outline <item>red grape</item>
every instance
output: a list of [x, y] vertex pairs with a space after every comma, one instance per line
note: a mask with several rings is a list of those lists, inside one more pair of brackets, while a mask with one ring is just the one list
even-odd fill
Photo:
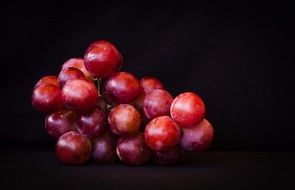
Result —
[[45, 123], [45, 127], [50, 136], [55, 137], [53, 138], [58, 138], [65, 133], [69, 131], [74, 131], [76, 130], [75, 126], [74, 121], [75, 120], [72, 113], [68, 111], [60, 111], [46, 116]]
[[139, 81], [134, 74], [126, 72], [119, 72], [123, 63], [123, 58], [119, 51], [111, 42], [104, 40], [92, 42], [85, 52], [84, 59], [78, 58], [71, 58], [64, 63], [58, 76], [46, 76], [40, 79], [34, 87], [31, 98], [32, 104], [37, 110], [48, 114], [45, 120], [45, 127], [49, 135], [57, 139], [55, 148], [56, 154], [61, 163], [72, 165], [79, 165], [87, 162], [90, 156], [97, 163], [107, 163], [119, 160], [128, 165], [145, 165], [153, 156], [155, 164], [164, 165], [172, 165], [178, 163], [184, 150], [197, 152], [207, 150], [212, 141], [214, 133], [212, 125], [205, 119], [206, 109], [204, 102], [198, 95], [192, 92], [187, 92], [180, 94], [174, 99], [158, 78], [150, 77], [144, 77]]
[[85, 163], [89, 158], [91, 154], [91, 144], [89, 140], [85, 137], [78, 133], [73, 131], [71, 131], [66, 133], [59, 137], [59, 138], [56, 145], [56, 154], [58, 158], [63, 164], [74, 165], [79, 165]]
[[150, 92], [145, 96], [144, 101], [143, 107], [145, 115], [148, 119], [152, 119], [160, 116], [169, 115], [170, 113], [170, 107], [173, 100], [173, 98], [170, 94], [170, 93], [165, 90], [159, 89], [157, 89]]
[[140, 86], [140, 90], [139, 94], [136, 99], [135, 102], [135, 103], [140, 109], [143, 106], [144, 96], [153, 90], [158, 89], [164, 89], [164, 87], [160, 80], [154, 77], [143, 77], [139, 82]]
[[79, 69], [72, 67], [66, 67], [68, 68], [64, 68], [59, 74], [58, 79], [62, 87], [68, 80], [73, 79], [84, 79], [86, 78], [82, 71], [79, 70]]
[[129, 103], [134, 100], [137, 96], [139, 92], [139, 83], [136, 77], [133, 75], [129, 73], [125, 72], [119, 72], [113, 76], [106, 82], [105, 86], [106, 96], [111, 100], [116, 103], [120, 104], [121, 103]]
[[179, 146], [176, 146], [176, 147], [170, 150], [163, 152], [156, 152], [154, 155], [154, 160], [156, 164], [161, 165], [174, 165], [179, 163], [180, 161], [181, 156], [183, 152]]
[[46, 113], [53, 113], [58, 111], [62, 109], [63, 107], [63, 105], [61, 93], [61, 89], [55, 85], [47, 83], [43, 83], [34, 88], [32, 95], [32, 103], [33, 105], [38, 111]]
[[205, 119], [203, 119], [199, 124], [185, 128], [183, 128], [183, 135], [180, 141], [180, 144], [182, 148], [188, 151], [193, 151], [197, 152], [204, 151], [208, 149], [212, 141], [214, 135], [214, 131], [212, 125]]
[[117, 138], [109, 131], [107, 130], [106, 132], [99, 136], [95, 137], [92, 138], [92, 159], [97, 162], [100, 163], [106, 163], [115, 162], [118, 158], [116, 152], [116, 142]]
[[41, 78], [36, 84], [34, 88], [35, 88], [41, 84], [52, 84], [58, 87], [60, 86], [57, 76], [45, 76]]
[[147, 125], [144, 133], [146, 142], [152, 150], [157, 151], [167, 151], [175, 147], [179, 142], [181, 136], [181, 132], [177, 124], [168, 116], [160, 116], [150, 121]]
[[128, 165], [142, 165], [147, 163], [150, 159], [152, 155], [152, 151], [150, 149], [146, 144], [144, 140], [143, 134], [139, 134], [135, 136], [127, 136], [119, 138], [117, 145], [116, 151], [119, 158], [122, 162]]
[[140, 125], [141, 121], [140, 114], [134, 107], [128, 104], [120, 104], [112, 109], [110, 113], [109, 112], [108, 120], [110, 127], [110, 128], [114, 134], [121, 135], [132, 135], [136, 134], [139, 130]]
[[63, 87], [62, 92], [62, 98], [64, 103], [69, 110], [72, 110], [78, 113], [87, 113], [91, 112], [96, 108], [96, 104], [98, 100], [98, 91], [93, 82], [89, 80], [79, 79], [74, 79], [67, 81]]
[[90, 74], [85, 67], [84, 62], [84, 60], [80, 58], [72, 58], [68, 60], [62, 65], [62, 70], [69, 67], [73, 67], [78, 69], [83, 72], [84, 75], [89, 78], [93, 78], [93, 75]]
[[171, 105], [170, 112], [171, 116], [174, 120], [176, 122], [182, 127], [189, 127], [197, 124], [202, 121], [205, 116], [205, 106], [202, 100], [197, 94], [191, 92], [187, 92], [179, 95], [174, 99]]
[[163, 84], [160, 81], [160, 80], [154, 77], [143, 77], [140, 81], [140, 85], [141, 91], [145, 93], [146, 94], [147, 94], [153, 90], [156, 89], [165, 89]]
[[103, 77], [104, 78], [109, 78], [119, 70], [122, 64], [123, 60], [122, 56], [113, 44], [107, 41], [103, 40], [99, 41], [97, 41], [92, 43], [88, 48], [86, 51], [84, 56], [85, 66], [89, 72], [99, 78]]
[[105, 125], [106, 117], [104, 113], [104, 112], [99, 109], [95, 109], [92, 113], [88, 113], [80, 116], [77, 121], [77, 129], [80, 133], [81, 134], [87, 137], [97, 136], [101, 135], [104, 131], [105, 129]]

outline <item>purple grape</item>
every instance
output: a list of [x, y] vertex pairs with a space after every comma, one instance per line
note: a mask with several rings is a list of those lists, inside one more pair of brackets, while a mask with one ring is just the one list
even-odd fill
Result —
[[102, 163], [110, 163], [115, 162], [118, 158], [116, 152], [116, 143], [117, 137], [110, 132], [108, 129], [103, 135], [97, 137], [93, 137], [91, 140], [92, 144], [92, 158], [95, 162]]
[[127, 136], [119, 138], [117, 145], [116, 151], [119, 158], [122, 162], [128, 165], [142, 165], [147, 163], [150, 159], [152, 155], [152, 151], [151, 150], [147, 145], [144, 140], [144, 136], [141, 134], [139, 134], [135, 136]]
[[156, 164], [161, 165], [174, 165], [179, 163], [180, 161], [181, 156], [183, 152], [181, 148], [178, 146], [170, 150], [163, 152], [156, 152], [154, 155], [154, 160]]
[[85, 136], [88, 137], [98, 136], [102, 134], [104, 134], [103, 133], [105, 129], [106, 117], [104, 113], [104, 112], [97, 108], [96, 108], [92, 113], [81, 115], [79, 119], [77, 121], [77, 128], [79, 132], [80, 133]]

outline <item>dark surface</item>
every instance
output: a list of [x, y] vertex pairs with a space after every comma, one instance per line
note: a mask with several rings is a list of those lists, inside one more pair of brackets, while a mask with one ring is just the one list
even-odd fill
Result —
[[1, 173], [0, 177], [1, 187], [8, 187], [5, 189], [70, 189], [147, 189], [149, 190], [162, 189], [221, 189], [295, 189], [294, 175], [295, 165], [295, 154], [288, 152], [245, 152], [240, 151], [216, 152], [208, 152], [187, 156], [181, 165], [170, 167], [163, 167], [152, 165], [137, 167], [131, 167], [120, 164], [98, 165], [91, 163], [84, 166], [74, 167], [61, 165], [56, 159], [54, 153], [50, 151], [36, 150], [27, 150], [25, 149], [17, 151], [11, 150], [0, 155], [0, 163]]
[[44, 129], [44, 115], [36, 112], [32, 107], [30, 99], [32, 88], [39, 78], [47, 74], [57, 75], [63, 62], [72, 57], [82, 57], [89, 44], [97, 39], [106, 39], [112, 41], [124, 56], [123, 71], [129, 71], [140, 77], [152, 75], [161, 79], [169, 92], [174, 96], [185, 91], [196, 91], [205, 101], [207, 108], [207, 119], [214, 125], [215, 135], [212, 150], [222, 150], [295, 151], [295, 124], [294, 45], [294, 7], [284, 2], [260, 1], [219, 1], [219, 3], [195, 1], [153, 3], [152, 1], [143, 2], [83, 1], [76, 3], [68, 3], [62, 0], [53, 0], [48, 2], [6, 1], [1, 6], [1, 59], [1, 107], [0, 111], [1, 121], [0, 142], [8, 144], [54, 144]]

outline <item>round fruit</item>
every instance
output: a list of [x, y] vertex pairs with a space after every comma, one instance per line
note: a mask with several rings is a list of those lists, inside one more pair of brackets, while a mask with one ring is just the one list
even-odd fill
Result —
[[152, 155], [152, 151], [150, 149], [146, 144], [144, 140], [143, 134], [139, 134], [135, 136], [122, 137], [118, 140], [117, 145], [116, 151], [119, 158], [122, 162], [128, 165], [142, 165], [147, 163], [150, 159]]
[[55, 137], [53, 138], [58, 138], [65, 133], [71, 131], [76, 131], [74, 121], [75, 120], [72, 115], [69, 111], [60, 111], [46, 116], [45, 123], [45, 127], [50, 136]]
[[150, 92], [145, 96], [144, 101], [143, 107], [145, 115], [148, 119], [152, 119], [160, 116], [169, 115], [170, 111], [170, 107], [173, 100], [173, 98], [170, 94], [170, 93], [165, 90], [159, 89], [157, 89]]
[[144, 92], [142, 93], [147, 94], [152, 91], [156, 89], [165, 89], [163, 84], [160, 81], [160, 80], [154, 77], [143, 77], [140, 81], [140, 86], [141, 92]]
[[113, 76], [106, 82], [105, 86], [106, 96], [112, 101], [118, 104], [123, 103], [129, 103], [134, 100], [137, 96], [139, 92], [139, 83], [136, 77], [133, 75], [129, 73], [125, 72], [119, 72]]
[[171, 105], [170, 112], [171, 116], [175, 122], [176, 122], [182, 127], [189, 127], [197, 124], [203, 120], [205, 116], [205, 106], [202, 100], [197, 94], [191, 92], [187, 92], [179, 95], [174, 99]]
[[85, 67], [84, 62], [84, 60], [80, 58], [72, 58], [68, 60], [62, 65], [62, 70], [69, 67], [73, 67], [78, 69], [83, 72], [84, 75], [89, 78], [93, 78], [93, 75], [90, 74]]
[[58, 111], [62, 109], [63, 108], [62, 95], [60, 88], [55, 85], [47, 83], [43, 83], [34, 88], [32, 95], [32, 103], [33, 105], [38, 111], [46, 113], [53, 113]]
[[139, 130], [140, 125], [141, 121], [140, 114], [134, 107], [128, 104], [120, 104], [112, 109], [110, 113], [109, 112], [108, 120], [110, 128], [114, 134], [121, 135], [132, 135], [136, 134]]
[[108, 78], [115, 74], [120, 68], [122, 64], [123, 60], [122, 56], [113, 44], [107, 41], [101, 40], [102, 41], [97, 41], [92, 43], [86, 51], [84, 56], [85, 66], [88, 71], [92, 74], [99, 78], [103, 77], [104, 78]]
[[45, 76], [41, 78], [36, 84], [34, 88], [35, 88], [41, 84], [52, 84], [58, 87], [60, 86], [57, 76]]
[[117, 139], [111, 132], [107, 130], [103, 135], [95, 137], [92, 138], [92, 158], [95, 162], [102, 163], [108, 163], [115, 162], [118, 158], [116, 152], [116, 143]]
[[89, 158], [91, 154], [91, 144], [89, 140], [85, 137], [78, 133], [73, 131], [71, 131], [66, 133], [59, 137], [59, 138], [56, 145], [56, 154], [59, 160], [64, 164], [73, 165], [77, 165], [84, 164]]
[[145, 140], [146, 142], [152, 150], [157, 151], [167, 151], [175, 147], [179, 142], [181, 136], [181, 132], [177, 124], [168, 116], [161, 116], [154, 119], [148, 123], [145, 129], [144, 136], [145, 134]]
[[143, 77], [139, 82], [140, 87], [139, 94], [136, 99], [135, 101], [136, 107], [137, 105], [140, 109], [143, 105], [143, 103], [145, 95], [152, 91], [152, 90], [159, 89], [164, 89], [164, 87], [160, 81], [160, 80], [154, 77]]
[[67, 81], [63, 87], [62, 92], [62, 99], [67, 108], [81, 114], [92, 112], [96, 107], [96, 104], [98, 100], [98, 91], [93, 82], [89, 80], [79, 79], [73, 79], [68, 81]]
[[182, 152], [181, 148], [178, 146], [170, 150], [163, 152], [156, 152], [154, 155], [154, 160], [156, 164], [161, 165], [174, 165], [179, 163], [181, 158]]
[[86, 79], [85, 74], [84, 76], [83, 72], [76, 68], [72, 67], [68, 67], [64, 69], [59, 73], [58, 79], [62, 87], [68, 80], [75, 79]]
[[212, 141], [214, 135], [214, 131], [212, 125], [205, 119], [203, 119], [199, 124], [192, 126], [188, 128], [183, 128], [183, 135], [180, 141], [180, 144], [182, 148], [188, 151], [192, 151], [197, 152], [204, 151], [208, 149]]
[[99, 136], [100, 135], [104, 132], [105, 128], [105, 122], [106, 118], [104, 112], [99, 109], [95, 109], [92, 113], [85, 114], [80, 116], [77, 121], [77, 130], [83, 135], [87, 137]]

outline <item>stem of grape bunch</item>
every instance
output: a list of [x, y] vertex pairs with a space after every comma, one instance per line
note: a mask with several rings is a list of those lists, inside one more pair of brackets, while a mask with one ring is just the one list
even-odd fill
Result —
[[104, 95], [102, 93], [102, 79], [100, 78], [98, 78], [93, 81], [96, 83], [98, 92], [99, 97], [100, 96]]

